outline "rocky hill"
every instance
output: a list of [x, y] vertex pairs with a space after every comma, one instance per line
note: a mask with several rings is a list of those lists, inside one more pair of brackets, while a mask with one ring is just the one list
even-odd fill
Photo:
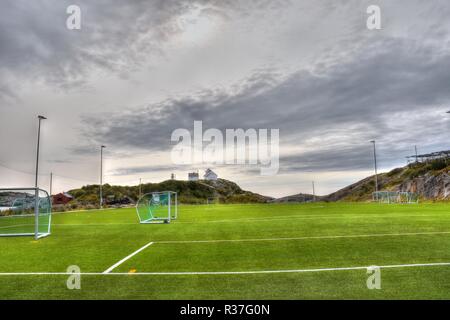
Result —
[[289, 202], [297, 203], [308, 202], [319, 201], [323, 201], [323, 197], [317, 196], [316, 196], [309, 194], [300, 193], [300, 194], [293, 195], [280, 198], [272, 200], [271, 202], [282, 203], [291, 203]]
[[[379, 191], [396, 191], [413, 192], [418, 193], [421, 199], [426, 200], [450, 200], [450, 159], [439, 159], [423, 163], [414, 163], [404, 167], [398, 168], [386, 173], [382, 173], [378, 175]], [[323, 201], [366, 201], [371, 199], [375, 186], [375, 177], [371, 176], [327, 196], [323, 197]]]

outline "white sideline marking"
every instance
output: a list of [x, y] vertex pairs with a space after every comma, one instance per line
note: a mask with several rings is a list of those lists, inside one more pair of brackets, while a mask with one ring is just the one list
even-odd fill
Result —
[[52, 226], [107, 226], [126, 225], [139, 225], [136, 223], [101, 223], [75, 224], [64, 224], [52, 223]]
[[67, 214], [83, 212], [90, 213], [95, 213], [98, 211], [104, 211], [122, 209], [128, 209], [133, 207], [126, 207], [124, 208], [108, 208], [98, 209], [80, 210], [62, 211], [60, 211], [52, 212], [52, 216], [54, 214]]
[[5, 229], [18, 227], [27, 226], [33, 226], [35, 225], [31, 223], [29, 224], [22, 224], [16, 225], [4, 226], [0, 227], [0, 229]]
[[103, 272], [103, 274], [107, 274], [109, 273], [124, 262], [126, 261], [140, 252], [144, 250], [148, 247], [152, 245], [155, 242], [150, 242], [141, 248], [137, 250], [128, 256], [118, 262]]
[[[51, 215], [69, 214], [74, 213], [78, 213], [82, 212], [91, 213], [89, 214], [95, 213], [98, 211], [104, 211], [122, 209], [130, 209], [128, 208], [103, 208], [105, 209], [101, 209], [81, 210], [65, 211], [55, 212], [51, 212]], [[34, 214], [26, 214], [22, 215], [16, 215], [0, 216], [0, 219], [9, 218], [19, 218], [34, 217]]]
[[442, 263], [435, 263], [413, 264], [394, 265], [376, 266], [374, 265], [370, 266], [348, 267], [328, 268], [306, 269], [276, 270], [243, 271], [239, 271], [195, 272], [155, 272], [125, 273], [88, 273], [47, 272], [16, 273], [0, 273], [0, 276], [36, 276], [61, 275], [102, 276], [100, 275], [111, 276], [134, 276], [138, 275], [145, 276], [151, 276], [156, 275], [161, 276], [168, 275], [166, 276], [175, 275], [235, 275], [258, 274], [296, 273], [305, 273], [320, 272], [341, 271], [366, 270], [375, 268], [386, 269], [403, 268], [449, 266], [450, 266], [450, 262], [446, 262]]
[[431, 232], [409, 233], [402, 233], [380, 234], [371, 234], [349, 235], [342, 235], [320, 236], [294, 237], [282, 238], [267, 238], [245, 239], [230, 239], [196, 240], [187, 240], [159, 241], [155, 241], [156, 243], [161, 244], [172, 244], [195, 243], [209, 243], [232, 242], [248, 242], [271, 241], [290, 241], [297, 240], [320, 239], [328, 239], [351, 238], [359, 238], [380, 237], [403, 236], [428, 235], [433, 235], [450, 234], [450, 232]]
[[442, 217], [442, 215], [427, 215], [423, 214], [415, 215], [399, 215], [395, 213], [387, 213], [382, 215], [372, 214], [353, 214], [337, 215], [339, 214], [331, 215], [310, 215], [306, 216], [302, 215], [290, 215], [267, 217], [244, 218], [228, 219], [219, 220], [199, 221], [180, 221], [177, 223], [186, 224], [213, 223], [230, 223], [238, 221], [254, 222], [265, 221], [271, 221], [296, 220], [318, 220], [322, 218], [325, 219], [345, 219], [352, 218], [350, 219], [369, 218], [383, 218], [387, 217], [394, 218], [417, 217], [422, 217], [426, 218], [433, 217]]
[[[322, 218], [327, 219], [345, 219], [350, 218], [354, 219], [363, 218], [382, 218], [389, 217], [394, 218], [417, 217], [423, 217], [427, 218], [432, 217], [440, 217], [443, 215], [403, 215], [399, 216], [394, 214], [392, 217], [390, 213], [389, 214], [379, 215], [370, 214], [362, 215], [341, 216], [331, 215], [302, 216], [298, 215], [282, 216], [271, 217], [249, 218], [242, 218], [222, 220], [196, 221], [178, 221], [177, 224], [198, 224], [221, 223], [233, 223], [241, 221], [249, 222], [272, 221], [299, 220], [318, 220]], [[103, 226], [126, 225], [136, 225], [136, 223], [102, 223], [82, 224], [78, 223], [74, 224], [63, 224], [53, 223], [52, 226], [60, 226], [64, 227], [79, 226]]]

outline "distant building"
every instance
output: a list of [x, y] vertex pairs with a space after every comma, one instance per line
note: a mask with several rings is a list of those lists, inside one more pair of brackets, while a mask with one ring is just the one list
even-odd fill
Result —
[[73, 196], [68, 193], [64, 192], [52, 196], [52, 203], [55, 205], [64, 205], [68, 203], [73, 200]]
[[176, 180], [176, 176], [173, 172], [171, 175], [171, 180]]
[[198, 181], [199, 179], [199, 173], [197, 172], [191, 172], [193, 173], [188, 173], [188, 180], [191, 181]]
[[210, 180], [214, 181], [218, 179], [218, 175], [210, 169], [207, 169], [205, 172], [204, 176], [204, 180]]

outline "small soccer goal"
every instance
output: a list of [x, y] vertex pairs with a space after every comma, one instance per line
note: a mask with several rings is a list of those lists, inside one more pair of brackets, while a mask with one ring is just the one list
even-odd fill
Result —
[[378, 192], [374, 192], [372, 196], [374, 202], [384, 203], [391, 204], [416, 204], [419, 202], [419, 198], [417, 193], [409, 192], [400, 192], [384, 191], [380, 191]]
[[219, 200], [218, 197], [213, 198], [209, 197], [211, 198], [207, 198], [206, 203], [208, 205], [212, 205], [219, 204]]
[[50, 197], [46, 191], [36, 188], [13, 188], [11, 189], [0, 189], [0, 237], [25, 236], [34, 236], [36, 240], [50, 235], [51, 227], [51, 201]]
[[154, 192], [143, 195], [137, 202], [136, 209], [139, 220], [141, 224], [164, 223], [169, 223], [173, 220], [177, 219], [178, 215], [178, 204], [177, 193], [172, 191], [166, 191], [164, 192]]

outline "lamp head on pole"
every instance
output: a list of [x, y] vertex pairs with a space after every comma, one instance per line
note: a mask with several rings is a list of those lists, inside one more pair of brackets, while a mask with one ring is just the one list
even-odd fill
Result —
[[46, 120], [47, 118], [43, 116], [39, 115], [38, 114], [38, 119], [42, 120]]

